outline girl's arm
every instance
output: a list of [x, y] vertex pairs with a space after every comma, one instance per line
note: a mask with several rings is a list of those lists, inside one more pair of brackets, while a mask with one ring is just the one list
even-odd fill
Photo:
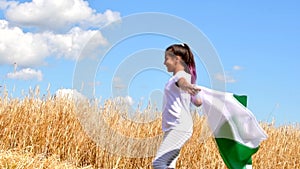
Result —
[[177, 86], [183, 90], [186, 91], [193, 96], [197, 94], [201, 89], [198, 87], [194, 85], [193, 85], [186, 80], [186, 79], [182, 77], [182, 78], [179, 79], [176, 83]]
[[196, 86], [191, 84], [192, 83], [187, 82], [185, 78], [180, 78], [176, 83], [177, 86], [183, 90], [187, 91], [190, 95], [191, 93], [191, 100], [194, 105], [198, 107], [202, 105], [202, 101], [200, 97], [196, 97], [198, 96], [197, 93], [202, 90], [200, 88]]

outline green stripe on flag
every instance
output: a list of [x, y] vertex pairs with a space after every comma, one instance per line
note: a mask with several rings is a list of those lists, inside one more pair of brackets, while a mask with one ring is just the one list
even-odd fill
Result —
[[[251, 148], [237, 142], [233, 140], [225, 138], [215, 138], [217, 144], [222, 158], [226, 165], [229, 169], [243, 169], [248, 164], [252, 165], [252, 155], [258, 151], [259, 147], [255, 148]], [[233, 138], [233, 134], [232, 129], [229, 123], [225, 122], [222, 126], [219, 131], [220, 133], [224, 134], [230, 138]], [[237, 95], [233, 95], [233, 97], [243, 105], [246, 107], [247, 105], [247, 96], [241, 95], [242, 96]]]
[[[236, 99], [242, 104], [246, 107], [247, 107], [247, 96], [243, 95], [237, 95], [233, 94], [234, 98]], [[250, 158], [246, 164], [252, 165], [252, 158]], [[253, 155], [255, 153], [254, 151]]]
[[247, 96], [243, 95], [237, 95], [233, 94], [233, 97], [237, 100], [243, 105], [246, 107], [247, 107]]
[[251, 160], [251, 156], [258, 151], [259, 148], [250, 148], [232, 140], [224, 138], [216, 138], [216, 141], [218, 145], [220, 153], [227, 167], [231, 169], [242, 169], [244, 168], [247, 163], [248, 165], [249, 160]]

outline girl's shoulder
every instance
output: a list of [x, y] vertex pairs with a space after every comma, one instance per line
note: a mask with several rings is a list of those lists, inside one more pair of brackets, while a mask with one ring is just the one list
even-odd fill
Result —
[[176, 77], [178, 79], [183, 78], [181, 77], [186, 78], [190, 78], [191, 76], [191, 75], [183, 70], [179, 71], [173, 76]]

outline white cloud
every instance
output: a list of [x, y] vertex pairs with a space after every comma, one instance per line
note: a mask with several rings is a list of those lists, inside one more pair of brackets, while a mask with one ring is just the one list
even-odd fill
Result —
[[82, 50], [85, 46], [88, 41], [93, 41], [89, 47], [85, 51], [87, 56], [91, 53], [95, 53], [95, 50], [101, 45], [105, 45], [108, 43], [99, 30], [83, 30], [79, 27], [75, 27], [65, 34], [57, 34], [50, 32], [37, 33], [23, 32], [22, 28], [16, 27], [11, 27], [8, 22], [4, 20], [0, 20], [0, 64], [12, 64], [16, 62], [19, 66], [31, 67], [29, 66], [41, 66], [45, 65], [45, 58], [51, 56], [62, 57], [68, 59], [75, 60], [80, 55]]
[[126, 87], [126, 86], [123, 82], [121, 78], [122, 77], [114, 77], [113, 81], [114, 87], [114, 88], [119, 89], [125, 89]]
[[41, 71], [40, 70], [36, 70], [29, 68], [25, 68], [27, 69], [22, 69], [19, 71], [14, 72], [12, 73], [8, 73], [7, 76], [8, 78], [13, 79], [25, 80], [29, 80], [38, 79], [36, 80], [41, 81], [43, 77], [43, 75]]
[[76, 101], [80, 101], [87, 100], [87, 98], [82, 94], [75, 89], [60, 89], [55, 92], [55, 96], [56, 98], [67, 99], [74, 99]]
[[58, 57], [63, 57], [67, 59], [75, 60], [80, 55], [82, 50], [89, 41], [89, 45], [88, 48], [85, 48], [85, 52], [86, 52], [85, 56], [88, 57], [87, 55], [91, 55], [91, 53], [95, 53], [95, 51], [100, 45], [103, 46], [107, 45], [108, 43], [99, 30], [89, 30], [85, 31], [78, 27], [73, 27], [68, 33], [64, 34], [56, 34], [49, 32], [44, 33], [42, 34], [45, 39], [48, 43], [49, 50]]
[[18, 27], [10, 27], [8, 22], [4, 20], [0, 20], [0, 64], [12, 64], [16, 62], [21, 66], [34, 66], [43, 64], [44, 60], [49, 54], [49, 49], [44, 38], [41, 34], [25, 33]]
[[27, 2], [16, 4], [10, 5], [8, 6], [5, 14], [8, 20], [14, 23], [22, 26], [35, 27], [44, 30], [51, 30], [56, 31], [67, 30], [72, 27], [78, 25], [85, 27], [94, 27], [98, 28], [110, 22], [115, 21], [120, 19], [120, 13], [107, 10], [103, 13], [97, 13], [94, 9], [90, 8], [87, 1], [79, 0], [32, 0], [32, 2]]
[[127, 104], [132, 106], [134, 103], [133, 98], [129, 96], [127, 96], [126, 95], [125, 100]]
[[236, 71], [239, 71], [243, 69], [243, 67], [238, 65], [234, 65], [232, 68], [232, 71], [228, 71], [223, 73], [216, 73], [214, 76], [215, 79], [226, 83], [235, 83], [238, 81], [230, 74], [233, 73]]
[[122, 97], [124, 96], [117, 96], [119, 97], [115, 97], [114, 100], [117, 105], [126, 106], [124, 105], [131, 106], [134, 104], [134, 101], [132, 97], [128, 96]]
[[[24, 2], [0, 0], [0, 10], [3, 10], [6, 20], [0, 20], [0, 65], [6, 64], [11, 66], [15, 63], [20, 67], [24, 67], [28, 69], [23, 69], [17, 72], [7, 74], [8, 78], [25, 80], [30, 79], [42, 80], [42, 72], [33, 70], [29, 67], [47, 66], [46, 57], [52, 57], [63, 58], [71, 60], [76, 60], [79, 56], [84, 57], [92, 57], [100, 52], [95, 51], [101, 46], [107, 45], [108, 43], [99, 30], [93, 30], [90, 28], [98, 28], [106, 24], [120, 19], [120, 13], [108, 10], [103, 13], [100, 13], [90, 7], [87, 1], [81, 0], [33, 0], [29, 2]], [[85, 53], [81, 53], [84, 49]], [[89, 42], [88, 46], [85, 45]]]
[[1, 10], [6, 9], [8, 8], [6, 7], [12, 6], [17, 4], [19, 2], [13, 1], [0, 0], [0, 8]]
[[214, 78], [220, 81], [227, 83], [235, 83], [236, 81], [237, 80], [233, 78], [235, 77], [233, 77], [228, 73], [223, 73], [225, 74], [221, 73], [216, 73], [218, 74], [215, 74]]
[[233, 65], [233, 70], [237, 70], [236, 71], [243, 69], [243, 67], [236, 65], [234, 67]]

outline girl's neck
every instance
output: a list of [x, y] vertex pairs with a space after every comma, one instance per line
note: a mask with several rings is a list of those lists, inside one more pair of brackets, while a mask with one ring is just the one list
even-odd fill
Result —
[[175, 70], [173, 73], [174, 76], [177, 72], [181, 71], [184, 71], [184, 69], [185, 68], [181, 67], [176, 69]]

